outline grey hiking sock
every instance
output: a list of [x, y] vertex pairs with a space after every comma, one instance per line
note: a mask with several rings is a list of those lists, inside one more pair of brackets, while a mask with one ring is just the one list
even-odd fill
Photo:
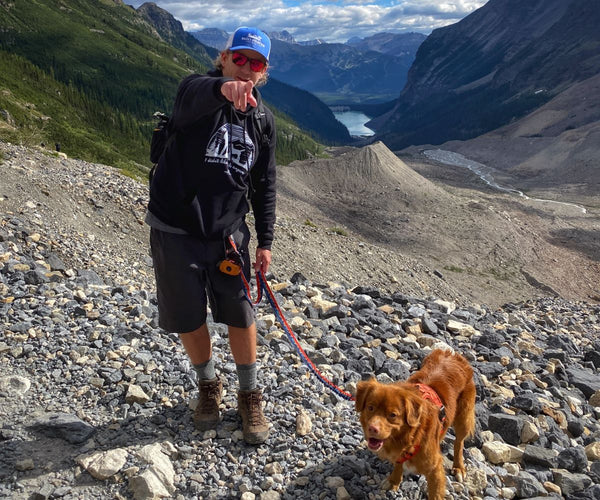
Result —
[[198, 376], [198, 380], [211, 380], [216, 378], [215, 365], [212, 356], [208, 361], [195, 365], [193, 365], [196, 371]]
[[255, 361], [254, 363], [245, 365], [236, 364], [236, 368], [238, 376], [239, 382], [239, 391], [250, 391], [256, 389], [257, 385], [257, 365]]

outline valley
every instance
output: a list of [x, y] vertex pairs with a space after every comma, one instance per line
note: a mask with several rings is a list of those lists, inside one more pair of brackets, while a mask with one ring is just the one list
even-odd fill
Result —
[[[435, 293], [450, 298], [461, 298], [497, 306], [506, 302], [521, 301], [538, 296], [559, 296], [574, 300], [600, 301], [600, 245], [598, 230], [600, 223], [599, 199], [594, 203], [569, 197], [567, 201], [586, 205], [586, 213], [567, 205], [541, 203], [491, 188], [474, 173], [463, 167], [445, 165], [429, 159], [417, 149], [401, 152], [399, 159], [380, 142], [360, 149], [343, 147], [332, 152], [339, 155], [331, 159], [296, 162], [280, 169], [280, 213], [300, 223], [309, 219], [317, 228], [342, 228], [347, 235], [340, 237], [330, 230], [331, 238], [338, 240], [340, 258], [330, 258], [326, 271], [318, 265], [319, 257], [310, 253], [323, 253], [323, 245], [305, 243], [299, 247], [292, 241], [276, 242], [275, 256], [280, 246], [295, 245], [294, 257], [298, 262], [315, 263], [304, 268], [315, 272], [313, 279], [326, 272], [327, 278], [366, 283], [392, 291], [403, 291], [403, 277], [411, 271], [405, 259], [418, 261], [430, 270], [431, 277], [423, 282], [422, 293]], [[370, 258], [363, 254], [356, 263], [344, 246], [354, 247], [355, 239], [385, 250], [387, 255]], [[563, 199], [560, 188], [543, 196]]]

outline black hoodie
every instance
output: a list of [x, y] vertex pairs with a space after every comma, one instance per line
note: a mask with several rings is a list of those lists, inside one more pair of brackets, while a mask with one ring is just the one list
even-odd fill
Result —
[[[258, 246], [265, 249], [271, 248], [275, 218], [275, 183], [276, 179], [275, 160], [275, 127], [272, 113], [265, 106], [249, 107], [246, 112], [240, 112], [220, 93], [221, 86], [231, 78], [224, 78], [219, 70], [205, 75], [192, 75], [184, 79], [179, 86], [171, 119], [171, 133], [176, 132], [176, 136], [160, 159], [150, 186], [149, 212], [164, 223], [206, 240], [221, 240], [232, 234], [242, 223], [250, 208], [247, 199], [250, 199], [255, 218]], [[255, 88], [253, 93], [258, 103], [262, 101], [260, 94]], [[253, 115], [262, 111], [265, 115], [259, 118]], [[256, 124], [260, 119], [262, 132]]]

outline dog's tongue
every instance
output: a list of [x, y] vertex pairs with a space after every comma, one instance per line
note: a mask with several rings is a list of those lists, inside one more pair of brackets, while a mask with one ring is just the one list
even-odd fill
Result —
[[369, 449], [374, 450], [378, 450], [382, 445], [383, 444], [383, 440], [378, 439], [374, 438], [369, 438], [368, 441], [368, 445]]

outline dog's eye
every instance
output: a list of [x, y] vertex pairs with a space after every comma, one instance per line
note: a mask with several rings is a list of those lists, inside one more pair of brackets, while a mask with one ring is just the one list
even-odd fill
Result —
[[389, 418], [391, 419], [395, 419], [397, 416], [397, 414], [393, 412], [391, 414], [390, 412]]
[[368, 411], [372, 412], [374, 409], [373, 405], [369, 405], [367, 408]]

